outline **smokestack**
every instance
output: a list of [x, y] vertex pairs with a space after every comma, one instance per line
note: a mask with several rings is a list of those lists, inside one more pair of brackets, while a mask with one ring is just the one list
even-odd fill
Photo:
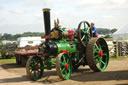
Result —
[[44, 8], [46, 9], [42, 9], [44, 18], [44, 25], [45, 31], [45, 35], [49, 35], [50, 33], [51, 28], [50, 21], [50, 9], [48, 8]]

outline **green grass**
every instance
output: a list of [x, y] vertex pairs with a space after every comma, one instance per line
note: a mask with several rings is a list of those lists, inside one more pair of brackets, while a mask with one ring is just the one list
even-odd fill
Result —
[[[0, 64], [7, 64], [16, 63], [16, 59], [14, 58], [10, 59], [0, 59]], [[128, 61], [128, 57], [119, 56], [117, 57], [114, 56], [109, 58], [110, 61], [115, 60], [120, 60], [127, 59]]]
[[0, 59], [0, 64], [7, 64], [16, 63], [16, 59], [12, 58], [14, 59]]
[[127, 59], [128, 61], [128, 57], [121, 56], [115, 57], [117, 56], [113, 56], [108, 59], [113, 60], [120, 60]]
[[112, 41], [112, 38], [103, 38], [107, 41]]

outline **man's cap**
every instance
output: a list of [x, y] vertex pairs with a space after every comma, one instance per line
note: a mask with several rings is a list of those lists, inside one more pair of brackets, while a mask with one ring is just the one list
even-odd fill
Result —
[[94, 23], [90, 23], [93, 25], [94, 25]]

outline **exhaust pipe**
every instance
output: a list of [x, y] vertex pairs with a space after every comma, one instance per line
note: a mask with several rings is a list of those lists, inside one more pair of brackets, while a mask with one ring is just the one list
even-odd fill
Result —
[[49, 35], [51, 30], [50, 19], [50, 9], [48, 8], [44, 8], [46, 9], [42, 9], [44, 18], [44, 25], [45, 31], [45, 35]]

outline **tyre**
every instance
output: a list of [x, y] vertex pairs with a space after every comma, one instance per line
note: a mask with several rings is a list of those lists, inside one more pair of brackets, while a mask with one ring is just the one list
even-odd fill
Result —
[[102, 38], [93, 38], [89, 40], [86, 50], [86, 54], [87, 62], [90, 68], [95, 72], [97, 72], [105, 70], [108, 64], [109, 60], [109, 52], [108, 47], [106, 41]]
[[20, 55], [16, 55], [16, 64], [20, 65], [21, 64], [21, 60]]
[[26, 62], [27, 62], [26, 56], [21, 56], [21, 64], [22, 66], [26, 66]]

